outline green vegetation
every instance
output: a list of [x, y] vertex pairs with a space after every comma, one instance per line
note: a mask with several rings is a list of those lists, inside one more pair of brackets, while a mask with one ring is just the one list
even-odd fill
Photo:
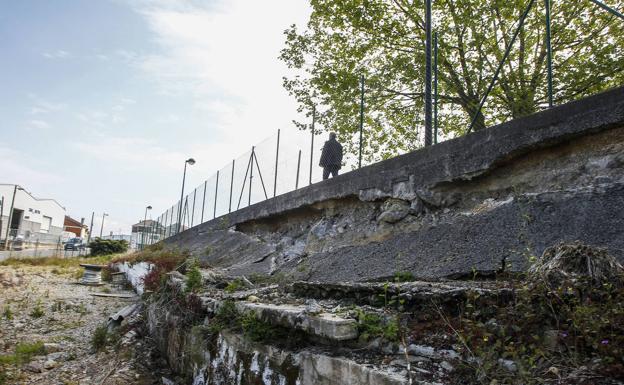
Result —
[[[516, 299], [505, 306], [483, 303], [476, 292], [471, 295], [460, 318], [452, 322], [458, 324], [457, 337], [469, 354], [479, 359], [475, 363], [464, 367], [464, 375], [470, 375], [476, 382], [478, 378], [495, 379], [501, 383], [541, 384], [558, 374], [565, 376], [565, 372], [583, 366], [595, 375], [616, 378], [624, 377], [624, 363], [622, 359], [624, 352], [624, 290], [609, 283], [594, 287], [588, 280], [570, 280], [554, 287], [542, 282], [525, 284], [516, 289]], [[500, 358], [514, 361], [518, 371], [513, 373], [501, 368], [499, 362]]]
[[186, 280], [185, 293], [194, 293], [198, 291], [198, 290], [202, 288], [203, 280], [201, 273], [198, 267], [193, 262], [192, 266], [188, 270], [186, 276]]
[[29, 362], [33, 356], [40, 355], [45, 355], [46, 353], [43, 342], [39, 341], [29, 343], [20, 343], [16, 345], [15, 350], [13, 354], [4, 355], [0, 355], [0, 366], [10, 364], [15, 365], [19, 365], [24, 364]]
[[114, 240], [106, 239], [96, 238], [89, 243], [91, 251], [91, 256], [108, 255], [124, 253], [128, 250], [128, 242], [125, 240]]
[[[365, 77], [366, 101], [364, 158], [368, 160], [384, 159], [415, 148], [420, 141], [418, 127], [423, 125], [425, 54], [424, 6], [421, 2], [377, 0], [355, 1], [315, 0], [311, 2], [312, 11], [308, 22], [302, 29], [294, 25], [285, 32], [286, 42], [279, 58], [294, 72], [284, 79], [284, 87], [296, 100], [305, 117], [295, 124], [301, 129], [310, 129], [312, 109], [316, 106], [316, 124], [337, 132], [348, 153], [357, 154], [358, 143], [353, 134], [359, 125], [358, 105], [361, 75]], [[439, 125], [442, 132], [451, 137], [465, 132], [489, 84], [527, 1], [439, 0], [433, 6], [435, 31], [438, 35], [439, 50], [438, 57], [440, 106]], [[621, 32], [622, 22], [594, 4], [581, 1], [553, 1], [552, 5], [555, 105], [621, 85], [624, 81], [624, 36]], [[478, 129], [538, 111], [546, 104], [546, 52], [544, 34], [544, 9], [535, 2], [523, 28], [475, 126]], [[622, 1], [612, 1], [610, 5], [622, 10]]]
[[210, 320], [208, 328], [209, 333], [214, 334], [218, 333], [222, 330], [230, 328], [240, 328], [240, 315], [233, 301], [224, 301], [219, 308], [215, 314]]
[[3, 310], [3, 318], [5, 318], [7, 320], [12, 320], [14, 316], [11, 308], [9, 305], [5, 305], [4, 309]]
[[45, 311], [43, 309], [41, 305], [41, 301], [38, 301], [37, 303], [31, 312], [30, 315], [32, 318], [40, 318], [44, 316], [45, 315]]
[[410, 272], [406, 272], [402, 271], [403, 272], [396, 272], [393, 277], [393, 281], [398, 283], [403, 282], [408, 282], [415, 281], [415, 279], [414, 275]]
[[106, 347], [108, 338], [108, 330], [106, 325], [100, 325], [95, 329], [91, 338], [91, 345], [94, 350], [100, 351]]
[[[56, 273], [70, 272], [74, 272], [73, 268], [77, 268], [81, 263], [98, 264], [105, 264], [119, 256], [113, 255], [106, 255], [106, 256], [75, 258], [48, 257], [26, 258], [9, 258], [0, 262], [0, 266], [44, 266], [55, 267]], [[59, 270], [59, 268], [66, 269], [63, 271]]]
[[243, 290], [247, 288], [246, 284], [245, 283], [242, 279], [238, 278], [228, 283], [229, 284], [225, 287], [224, 291], [228, 293], [232, 293], [234, 292]]
[[397, 317], [393, 316], [388, 318], [376, 313], [369, 313], [359, 310], [358, 313], [358, 328], [361, 340], [366, 341], [380, 337], [386, 340], [395, 342], [399, 340], [399, 322]]

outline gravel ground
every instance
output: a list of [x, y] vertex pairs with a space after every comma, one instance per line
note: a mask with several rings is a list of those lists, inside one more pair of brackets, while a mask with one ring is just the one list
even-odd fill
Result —
[[92, 293], [121, 293], [109, 286], [89, 287], [77, 284], [70, 272], [47, 266], [0, 266], [0, 357], [14, 354], [17, 344], [45, 343], [45, 352], [38, 352], [27, 361], [2, 365], [0, 359], [0, 385], [15, 384], [111, 385], [116, 384], [162, 384], [162, 376], [168, 376], [164, 369], [166, 364], [158, 359], [143, 336], [141, 315], [137, 314], [125, 321], [117, 331], [109, 334], [108, 344], [96, 352], [91, 341], [97, 327], [106, 323], [109, 316], [123, 308], [138, 301], [137, 297], [130, 299], [95, 297]]

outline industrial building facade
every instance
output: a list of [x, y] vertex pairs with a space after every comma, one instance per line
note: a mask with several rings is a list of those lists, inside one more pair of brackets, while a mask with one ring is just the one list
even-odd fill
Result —
[[8, 237], [9, 244], [17, 238], [28, 244], [56, 244], [62, 241], [65, 217], [65, 208], [53, 199], [45, 199], [37, 198], [20, 186], [12, 184], [0, 184], [0, 222], [0, 238], [3, 247]]

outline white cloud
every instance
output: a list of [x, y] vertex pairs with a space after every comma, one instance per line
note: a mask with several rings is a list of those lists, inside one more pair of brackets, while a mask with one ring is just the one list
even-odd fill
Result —
[[46, 52], [42, 53], [42, 56], [48, 59], [62, 59], [66, 58], [70, 56], [70, 53], [61, 49], [50, 52]]
[[293, 101], [282, 87], [282, 77], [288, 70], [277, 58], [284, 41], [283, 32], [290, 24], [305, 22], [310, 8], [305, 0], [274, 0], [269, 7], [266, 2], [243, 0], [220, 0], [201, 6], [195, 1], [151, 3], [147, 6], [140, 2], [139, 9], [148, 22], [161, 48], [161, 53], [144, 56], [139, 62], [140, 67], [157, 83], [162, 94], [193, 98], [192, 107], [210, 114], [211, 124], [234, 149], [246, 147], [274, 132], [278, 128], [287, 128], [296, 114], [296, 107]]
[[33, 129], [46, 129], [50, 128], [50, 124], [45, 121], [34, 119], [36, 120], [31, 120], [27, 122], [27, 127]]

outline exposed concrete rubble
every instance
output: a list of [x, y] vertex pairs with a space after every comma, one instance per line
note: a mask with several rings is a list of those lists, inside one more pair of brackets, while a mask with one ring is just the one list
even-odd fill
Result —
[[[108, 316], [129, 305], [136, 309], [135, 304], [123, 299], [94, 297], [90, 295], [95, 292], [112, 290], [108, 285], [96, 287], [81, 285], [61, 268], [50, 266], [0, 266], [0, 384], [73, 385], [99, 384], [104, 385], [152, 384], [160, 379], [159, 375], [169, 375], [166, 365], [144, 338], [142, 314], [136, 313], [130, 314], [120, 323], [118, 347], [108, 346], [99, 351], [93, 351], [92, 338], [97, 327], [105, 323]], [[6, 358], [14, 354], [18, 346], [23, 350], [37, 348], [32, 356], [20, 356], [16, 363], [6, 363]]]
[[[172, 368], [192, 384], [277, 384], [281, 385], [368, 384], [497, 384], [498, 379], [539, 377], [538, 383], [616, 384], [621, 367], [599, 357], [620, 357], [616, 345], [623, 342], [618, 327], [624, 248], [624, 89], [618, 89], [379, 163], [263, 202], [195, 227], [166, 240], [165, 249], [185, 249], [203, 268], [201, 289], [193, 291], [188, 277], [178, 272], [168, 273], [165, 290], [151, 294], [146, 310], [150, 332]], [[585, 357], [584, 365], [570, 367], [569, 356]], [[595, 304], [611, 307], [608, 315], [591, 313], [605, 311]], [[594, 283], [593, 288], [582, 286], [586, 279]], [[522, 345], [527, 356], [517, 354]], [[574, 340], [567, 333], [576, 329]]]

